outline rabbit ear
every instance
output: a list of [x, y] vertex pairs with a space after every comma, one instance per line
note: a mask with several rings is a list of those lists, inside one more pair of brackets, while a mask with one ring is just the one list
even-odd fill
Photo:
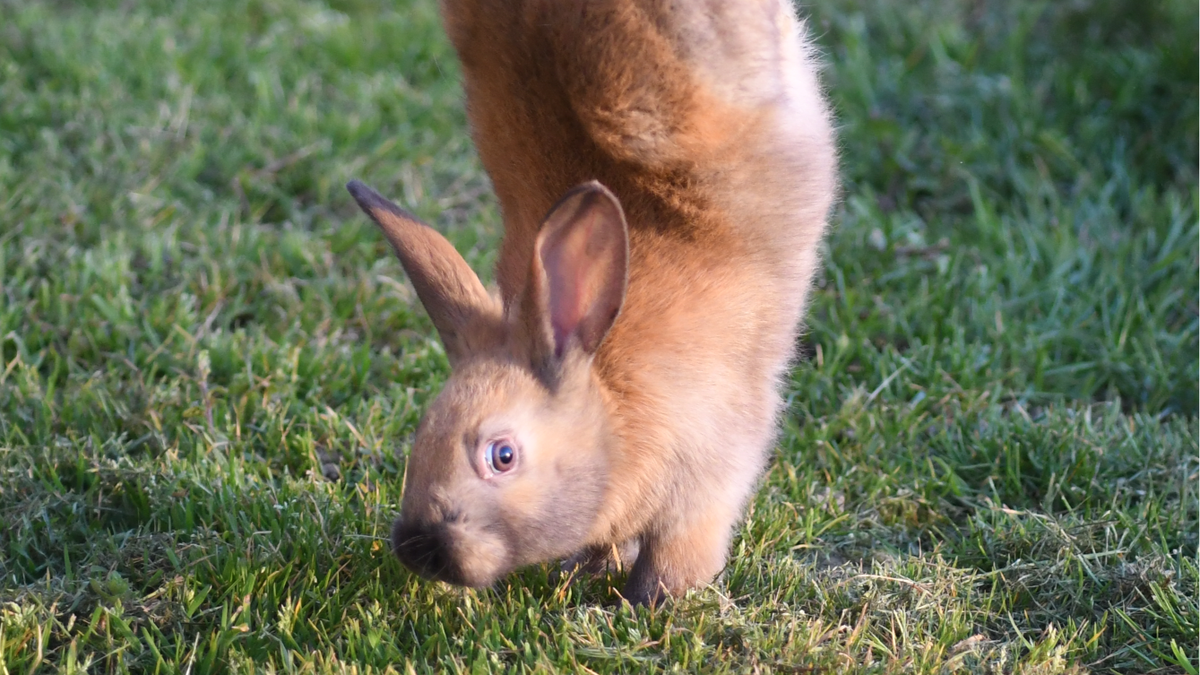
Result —
[[542, 225], [536, 242], [532, 274], [533, 298], [542, 328], [539, 332], [545, 340], [543, 360], [560, 363], [571, 349], [577, 348], [589, 355], [595, 353], [620, 311], [626, 293], [629, 249], [626, 222], [619, 202], [612, 193], [598, 182], [592, 181], [572, 189], [554, 206]]
[[345, 185], [358, 204], [380, 228], [395, 250], [420, 300], [438, 331], [452, 365], [467, 349], [467, 327], [483, 314], [490, 300], [481, 282], [454, 247], [439, 233], [356, 179]]

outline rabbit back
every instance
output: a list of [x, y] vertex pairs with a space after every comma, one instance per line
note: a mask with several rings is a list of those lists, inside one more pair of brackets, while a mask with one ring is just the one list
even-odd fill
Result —
[[790, 294], [802, 296], [815, 261], [815, 252], [835, 190], [833, 178], [835, 159], [830, 120], [821, 96], [810, 48], [788, 2], [777, 0], [671, 2], [667, 0], [443, 0], [446, 27], [462, 61], [469, 117], [480, 156], [493, 182], [506, 223], [496, 278], [506, 301], [516, 297], [523, 285], [538, 224], [559, 196], [578, 183], [596, 178], [620, 198], [632, 233], [644, 230], [688, 240], [706, 248], [726, 250], [735, 244], [743, 255], [768, 265], [773, 276], [792, 280]]

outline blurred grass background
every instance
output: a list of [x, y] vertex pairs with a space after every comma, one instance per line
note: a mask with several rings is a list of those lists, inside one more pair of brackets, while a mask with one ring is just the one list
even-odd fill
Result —
[[204, 2], [0, 0], [0, 664], [5, 672], [502, 672], [1196, 672], [1198, 504], [1198, 68], [1196, 3], [1077, 0], [1058, 2], [819, 0], [804, 5], [839, 120], [844, 187], [792, 385], [779, 450], [722, 577], [714, 586], [653, 612], [612, 605], [614, 578], [567, 586], [535, 567], [482, 592], [419, 582], [389, 557], [385, 536], [397, 506], [408, 436], [449, 367], [390, 250], [340, 187], [359, 176], [440, 227], [486, 279], [500, 231], [497, 209], [466, 133], [456, 64], [431, 2], [230, 0]]

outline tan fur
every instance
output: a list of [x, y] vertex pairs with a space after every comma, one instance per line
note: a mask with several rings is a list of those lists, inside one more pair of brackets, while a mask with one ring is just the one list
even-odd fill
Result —
[[[444, 22], [462, 61], [469, 116], [477, 145], [503, 209], [505, 236], [497, 266], [502, 308], [481, 295], [457, 264], [404, 260], [417, 289], [444, 287], [453, 311], [438, 310], [439, 299], [421, 296], [454, 357], [454, 373], [418, 430], [394, 544], [402, 559], [429, 576], [474, 585], [486, 584], [521, 564], [623, 548], [640, 548], [624, 594], [634, 602], [649, 602], [710, 581], [724, 565], [730, 538], [774, 441], [781, 378], [788, 366], [835, 188], [834, 138], [802, 28], [785, 0], [443, 0]], [[510, 473], [486, 477], [473, 467], [488, 433], [519, 436], [521, 464]], [[400, 210], [363, 197], [358, 200], [381, 224]], [[545, 217], [562, 194], [591, 179], [608, 187], [581, 188]], [[415, 248], [426, 251], [425, 230], [410, 226]], [[616, 302], [620, 312], [614, 323], [603, 302]], [[404, 236], [388, 234], [404, 259]], [[464, 297], [478, 306], [463, 316]], [[439, 541], [428, 553], [423, 536]]]

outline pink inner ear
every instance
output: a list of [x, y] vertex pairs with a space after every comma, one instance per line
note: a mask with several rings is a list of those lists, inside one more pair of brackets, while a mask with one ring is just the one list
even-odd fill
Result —
[[546, 270], [550, 283], [550, 312], [554, 335], [556, 357], [561, 357], [569, 336], [574, 333], [583, 319], [587, 308], [594, 299], [596, 277], [600, 276], [595, 269], [603, 261], [589, 260], [587, 254], [597, 219], [597, 214], [588, 213], [583, 220], [563, 233], [556, 243], [554, 254], [546, 260]]
[[552, 210], [545, 223], [537, 244], [540, 269], [534, 271], [546, 280], [544, 318], [549, 320], [554, 340], [553, 351], [556, 358], [563, 358], [574, 339], [585, 353], [594, 353], [612, 324], [624, 299], [627, 269], [628, 252], [624, 217], [616, 198], [599, 184], [594, 182], [581, 185], [573, 190]]

